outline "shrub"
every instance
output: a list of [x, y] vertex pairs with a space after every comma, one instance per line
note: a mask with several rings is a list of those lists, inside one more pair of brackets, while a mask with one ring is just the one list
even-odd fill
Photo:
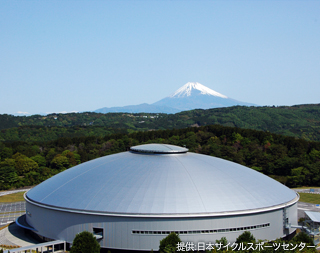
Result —
[[311, 246], [314, 246], [313, 241], [305, 232], [301, 232], [297, 235], [291, 240], [293, 244], [294, 243], [299, 244], [301, 242], [305, 243]]
[[159, 252], [162, 253], [170, 251], [168, 252], [176, 252], [178, 242], [182, 242], [181, 241], [178, 235], [173, 232], [172, 231], [169, 235], [160, 241]]
[[73, 244], [71, 248], [70, 253], [100, 253], [100, 246], [93, 234], [87, 231], [84, 231], [76, 235], [73, 241]]
[[240, 235], [239, 236], [236, 240], [237, 245], [238, 244], [243, 243], [255, 243], [255, 241], [256, 241], [254, 237], [249, 231], [246, 231], [244, 232]]

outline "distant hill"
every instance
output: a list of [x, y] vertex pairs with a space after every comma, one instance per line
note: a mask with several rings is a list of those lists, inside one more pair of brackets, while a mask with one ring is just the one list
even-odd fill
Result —
[[132, 105], [121, 107], [106, 107], [93, 111], [100, 113], [118, 112], [131, 113], [165, 113], [170, 114], [179, 112], [187, 110], [200, 109], [204, 109], [224, 107], [235, 106], [237, 105], [254, 106], [254, 104], [239, 101], [232, 99], [213, 90], [197, 82], [189, 82], [181, 87], [171, 95], [152, 104], [148, 104], [146, 103], [138, 105]]
[[164, 105], [155, 105], [144, 103], [143, 104], [137, 105], [132, 105], [121, 107], [105, 107], [94, 111], [94, 112], [101, 113], [119, 112], [132, 113], [143, 113], [141, 112], [148, 113], [176, 113], [181, 111], [179, 110], [174, 108], [168, 107]]
[[24, 116], [0, 115], [0, 141], [33, 140], [53, 140], [60, 137], [77, 136], [87, 136], [94, 135], [103, 136], [107, 134], [121, 132], [129, 133], [136, 131], [147, 131], [161, 129], [179, 129], [194, 126], [202, 126], [216, 124], [227, 126], [250, 129], [267, 131], [278, 134], [300, 138], [310, 141], [320, 141], [320, 104], [303, 105], [274, 107], [257, 107], [235, 106], [231, 107], [202, 110], [196, 110], [186, 111], [174, 114], [138, 113], [139, 114], [121, 113], [109, 113], [105, 114], [89, 112], [81, 113], [57, 114], [51, 114], [46, 116], [36, 115], [26, 117]]

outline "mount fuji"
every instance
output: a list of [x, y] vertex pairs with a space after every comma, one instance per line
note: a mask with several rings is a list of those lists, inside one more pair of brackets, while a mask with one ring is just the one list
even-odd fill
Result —
[[147, 104], [133, 105], [121, 107], [111, 107], [109, 108], [105, 107], [94, 111], [100, 113], [117, 112], [138, 113], [142, 112], [149, 113], [176, 113], [181, 111], [197, 109], [205, 109], [221, 107], [226, 107], [238, 105], [251, 106], [256, 106], [256, 105], [244, 102], [239, 101], [232, 99], [205, 86], [197, 82], [189, 82], [177, 90], [171, 95], [160, 100], [152, 104]]
[[256, 105], [239, 101], [232, 99], [201, 84], [197, 82], [189, 82], [183, 86], [169, 96], [159, 101], [152, 104], [158, 106], [166, 106], [175, 108], [181, 111], [196, 109], [205, 109], [221, 107], [226, 107], [239, 105], [252, 106]]

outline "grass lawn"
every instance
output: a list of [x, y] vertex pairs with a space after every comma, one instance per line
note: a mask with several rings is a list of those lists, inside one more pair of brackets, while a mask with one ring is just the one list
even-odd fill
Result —
[[9, 202], [15, 202], [24, 201], [24, 200], [23, 196], [25, 192], [17, 192], [19, 193], [8, 194], [10, 195], [5, 195], [0, 197], [0, 203]]
[[320, 194], [304, 193], [299, 193], [300, 197], [299, 201], [303, 202], [316, 204], [320, 204]]

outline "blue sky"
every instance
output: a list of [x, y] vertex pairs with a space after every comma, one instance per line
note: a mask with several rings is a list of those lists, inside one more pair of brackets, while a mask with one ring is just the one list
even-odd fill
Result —
[[90, 111], [98, 108], [155, 102], [169, 95], [187, 82], [198, 82], [229, 97], [242, 101], [263, 105], [289, 105], [311, 103], [320, 103], [320, 1], [305, 0], [301, 1], [262, 1], [230, 1], [184, 1], [180, 0], [136, 1], [132, 0], [122, 1], [109, 0], [91, 1], [63, 1], [1, 0], [0, 5], [0, 86], [0, 113], [9, 113], [26, 112], [30, 114], [69, 111]]

